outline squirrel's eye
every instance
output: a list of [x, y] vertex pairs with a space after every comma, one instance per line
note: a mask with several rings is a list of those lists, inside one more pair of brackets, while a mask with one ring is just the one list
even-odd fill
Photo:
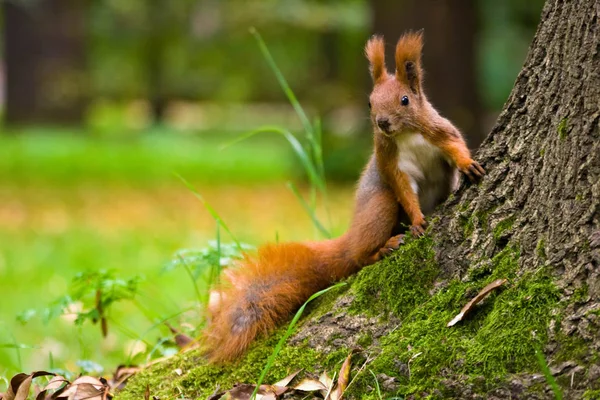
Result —
[[368, 102], [368, 107], [371, 111], [372, 107], [371, 102]]
[[403, 96], [401, 99], [401, 103], [403, 106], [407, 106], [409, 104], [409, 100], [407, 96]]

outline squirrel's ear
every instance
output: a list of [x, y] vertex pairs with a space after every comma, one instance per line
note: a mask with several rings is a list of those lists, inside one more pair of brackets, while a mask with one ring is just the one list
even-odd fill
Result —
[[423, 44], [423, 30], [416, 32], [409, 32], [400, 37], [396, 47], [395, 59], [396, 65], [396, 78], [400, 81], [408, 85], [415, 94], [419, 94], [422, 90], [421, 85], [423, 76], [423, 72], [421, 66], [421, 56]]
[[370, 64], [370, 70], [374, 83], [376, 83], [382, 79], [387, 73], [385, 63], [385, 49], [384, 40], [382, 36], [373, 35], [367, 43], [365, 47], [365, 54]]

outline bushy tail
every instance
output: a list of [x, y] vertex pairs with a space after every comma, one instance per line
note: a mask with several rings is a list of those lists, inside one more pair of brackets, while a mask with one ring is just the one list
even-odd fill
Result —
[[210, 319], [209, 325], [204, 333], [202, 341], [210, 362], [220, 362], [232, 360], [240, 356], [254, 339], [261, 335], [267, 334], [284, 321], [316, 291], [323, 289], [331, 284], [331, 280], [328, 276], [327, 267], [334, 251], [324, 243], [319, 246], [297, 243], [287, 243], [262, 246], [256, 255], [245, 255], [235, 269], [230, 270], [218, 289], [212, 293], [209, 309]]

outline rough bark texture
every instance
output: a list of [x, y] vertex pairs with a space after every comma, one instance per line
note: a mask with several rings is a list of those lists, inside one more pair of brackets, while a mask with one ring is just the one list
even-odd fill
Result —
[[[461, 275], [473, 260], [489, 258], [510, 243], [518, 243], [522, 250], [520, 266], [525, 269], [534, 269], [545, 263], [552, 266], [558, 275], [568, 275], [570, 283], [575, 276], [589, 278], [590, 296], [597, 300], [600, 295], [597, 278], [598, 256], [597, 249], [589, 249], [593, 234], [598, 232], [600, 197], [600, 144], [599, 140], [600, 96], [600, 31], [598, 27], [599, 2], [582, 0], [570, 2], [550, 1], [543, 10], [542, 22], [531, 46], [529, 54], [508, 101], [495, 126], [476, 157], [490, 171], [480, 188], [465, 190], [446, 205], [446, 211], [452, 211], [456, 205], [461, 212], [440, 212], [441, 220], [435, 225], [434, 234], [441, 239], [437, 245], [438, 260], [446, 273]], [[485, 229], [497, 229], [498, 225], [507, 220], [512, 221], [496, 240]], [[463, 232], [465, 218], [473, 221], [471, 237], [465, 242]], [[535, 250], [543, 241], [545, 257]], [[478, 214], [488, 216], [483, 222]]]
[[[408, 242], [386, 261], [363, 269], [350, 283], [341, 296], [322, 299], [279, 356], [268, 379], [273, 382], [300, 366], [310, 374], [338, 368], [351, 347], [363, 347], [363, 360], [354, 364], [353, 373], [357, 378], [346, 398], [379, 399], [372, 380], [376, 378], [386, 398], [397, 394], [404, 398], [519, 399], [556, 399], [542, 372], [543, 362], [537, 363], [536, 347], [558, 381], [565, 398], [600, 398], [600, 126], [600, 31], [599, 27], [600, 3], [592, 0], [548, 0], [526, 62], [502, 114], [477, 156], [489, 173], [478, 187], [463, 187], [434, 215], [428, 237]], [[277, 335], [254, 347], [246, 358], [234, 366], [206, 367], [196, 353], [185, 354], [135, 377], [121, 397], [138, 398], [149, 384], [152, 394], [175, 395], [183, 391], [190, 397], [209, 394], [219, 383], [224, 390], [236, 382], [254, 382], [277, 339]], [[510, 279], [505, 288], [485, 301], [467, 320], [449, 329], [445, 324], [486, 284], [499, 278]], [[164, 377], [176, 368], [184, 372], [172, 382], [164, 382]], [[374, 376], [358, 370], [365, 357]]]

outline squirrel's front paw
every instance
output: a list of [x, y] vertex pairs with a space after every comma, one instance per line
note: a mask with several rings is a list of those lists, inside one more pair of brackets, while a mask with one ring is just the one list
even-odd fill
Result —
[[469, 161], [463, 165], [459, 167], [460, 172], [467, 176], [471, 182], [477, 182], [481, 180], [486, 172], [476, 160], [469, 159]]
[[427, 224], [424, 218], [414, 221], [410, 227], [410, 230], [413, 236], [417, 237], [422, 236], [425, 232], [425, 231]]

